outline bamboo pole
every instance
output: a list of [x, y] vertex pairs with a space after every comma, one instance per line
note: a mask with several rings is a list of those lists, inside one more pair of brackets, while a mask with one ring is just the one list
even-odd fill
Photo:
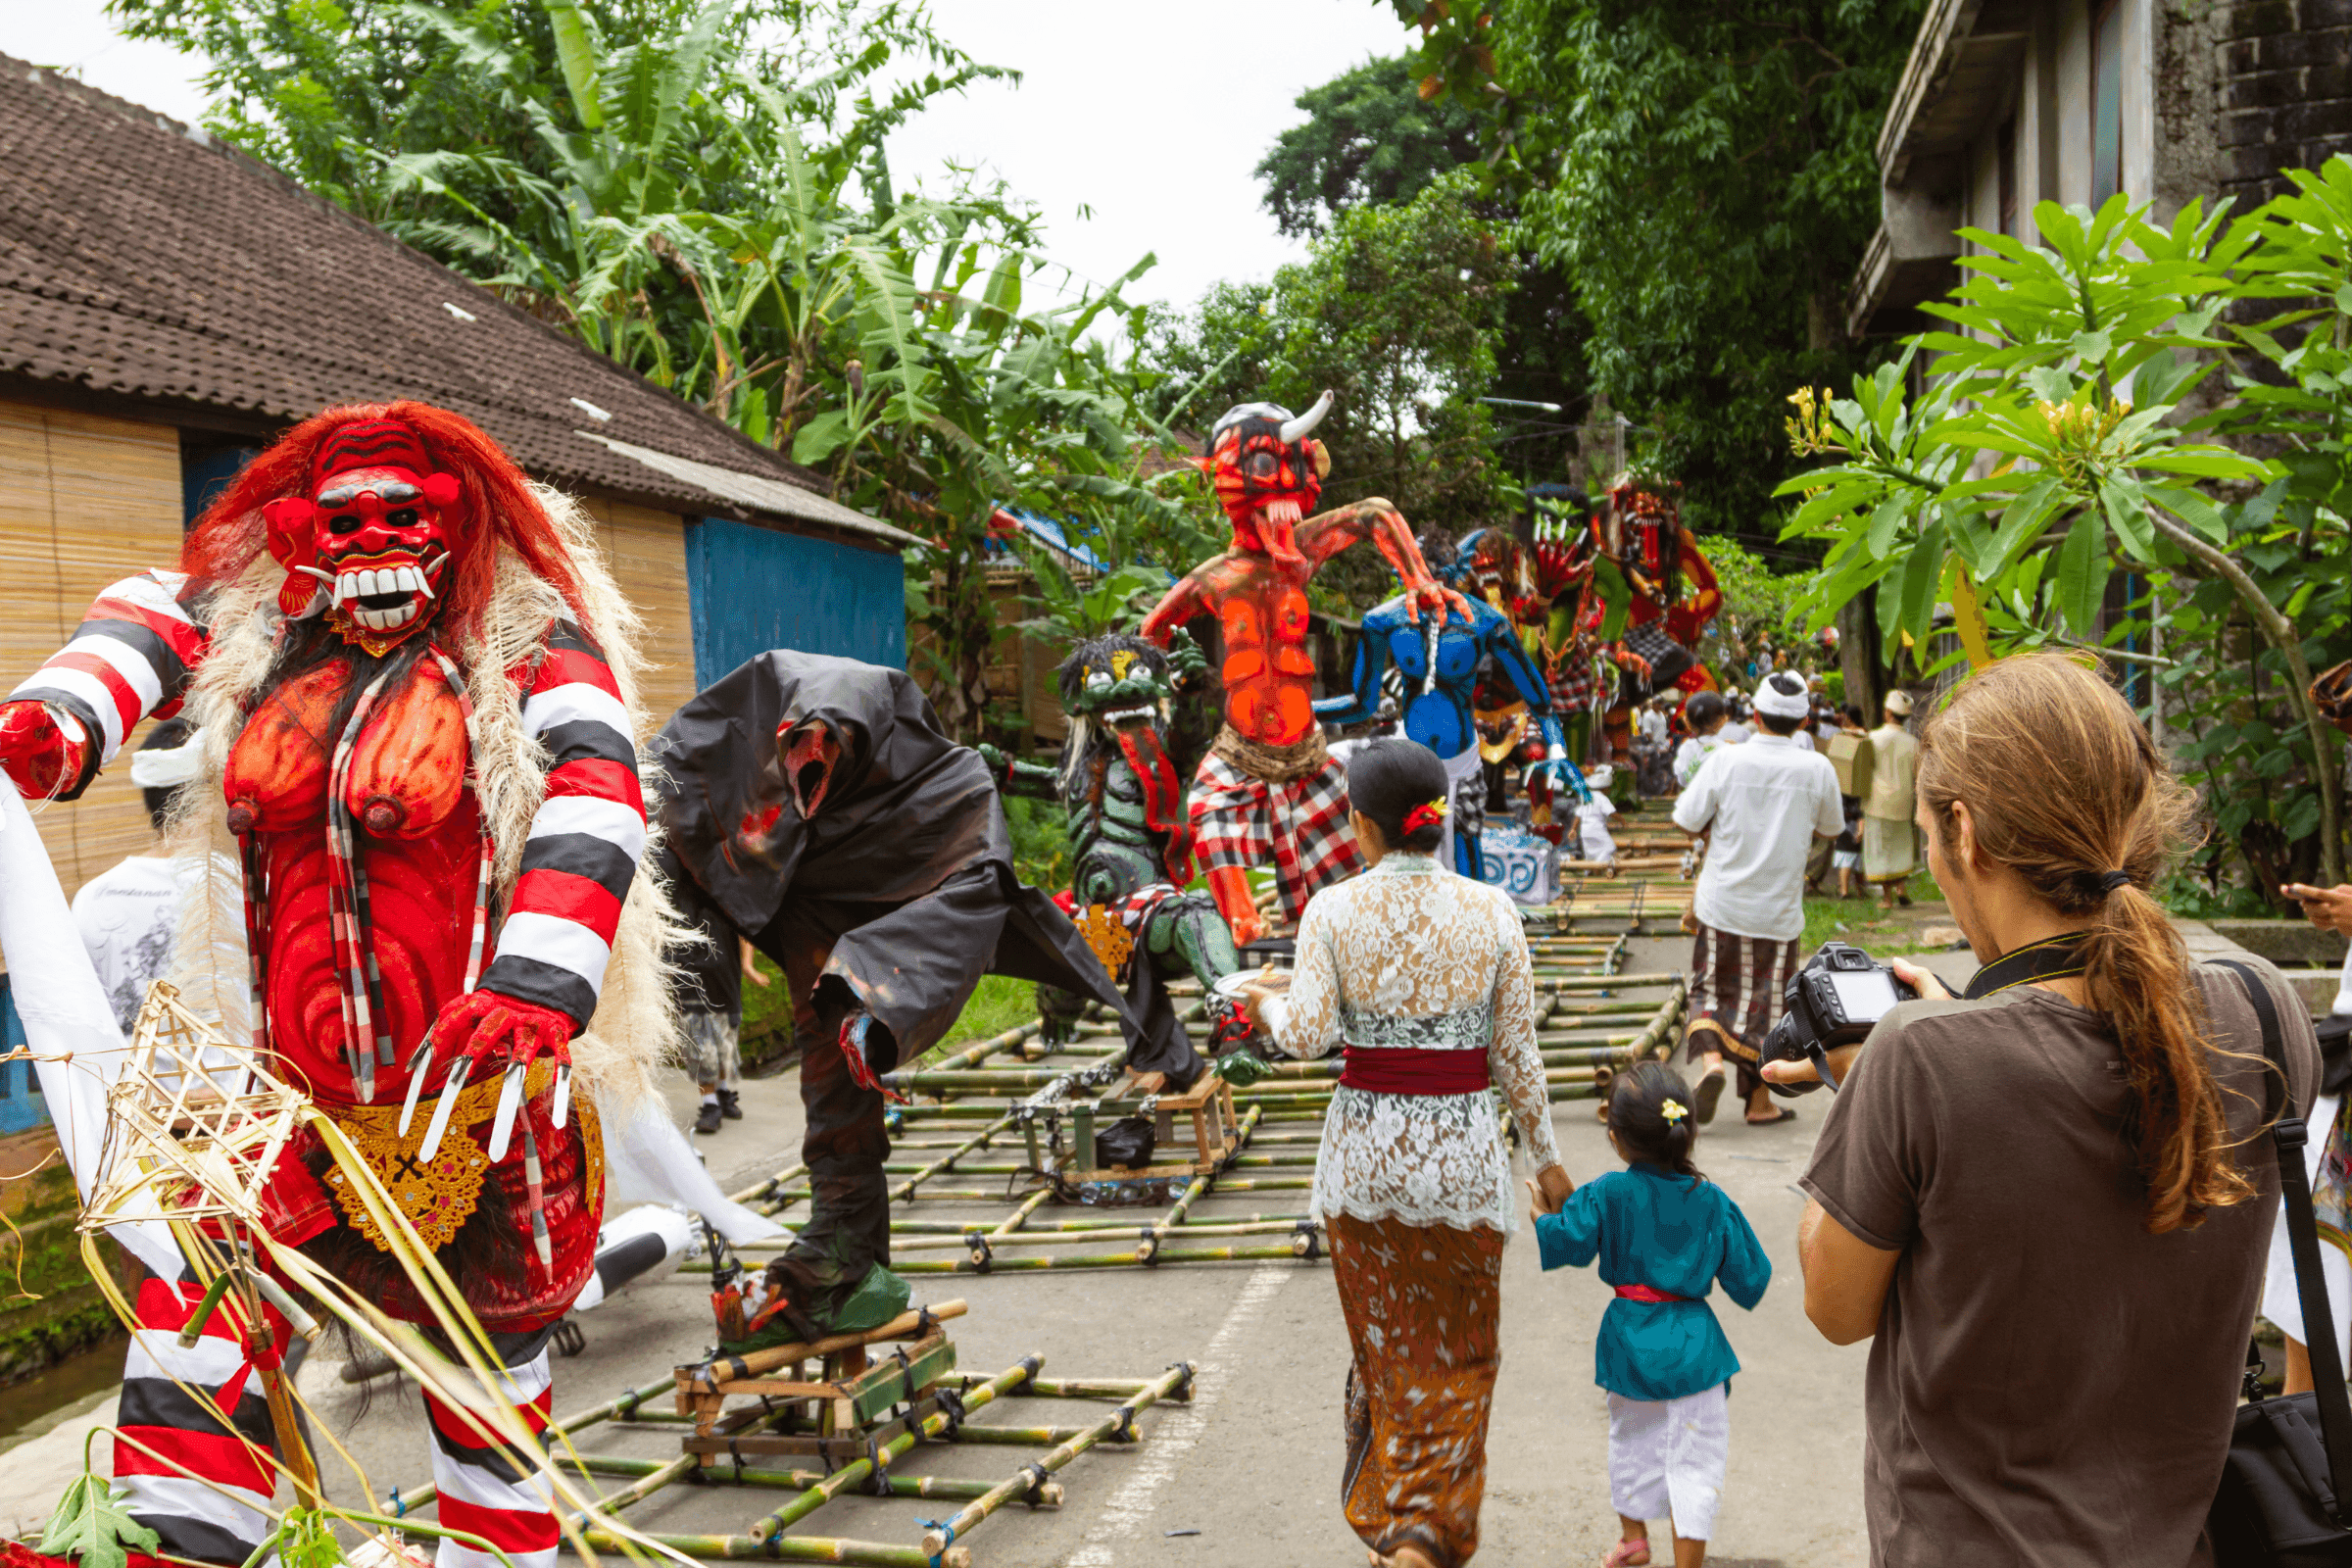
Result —
[[1057, 1472], [1112, 1431], [1132, 1432], [1134, 1418], [1181, 1383], [1189, 1384], [1194, 1372], [1189, 1363], [1177, 1363], [1079, 1436], [1058, 1445], [1040, 1459], [995, 1487], [957, 1512], [954, 1517], [926, 1532], [921, 1542], [921, 1548], [937, 1557], [1014, 1496], [1033, 1491], [1040, 1485], [1036, 1471]]
[[[875, 1457], [854, 1460], [754, 1525], [750, 1533], [752, 1540], [771, 1546], [786, 1539], [782, 1532], [874, 1472], [878, 1464], [884, 1469], [924, 1438], [946, 1429], [950, 1415], [942, 1410], [923, 1419], [917, 1431], [904, 1432], [880, 1446]], [[1042, 1364], [1043, 1354], [1034, 1352], [1012, 1367], [962, 1395], [964, 1413], [982, 1408], [1035, 1375]], [[925, 1556], [935, 1558], [940, 1554], [932, 1551]]]
[[[551, 1430], [569, 1436], [606, 1420], [684, 1422], [692, 1418], [664, 1412], [637, 1413], [642, 1401], [675, 1392], [674, 1374], [626, 1392], [604, 1403], [553, 1421]], [[429, 1483], [406, 1496], [396, 1487], [390, 1498], [377, 1504], [377, 1511], [397, 1518], [436, 1500], [438, 1485]]]
[[[884, 1478], [891, 1495], [926, 1499], [965, 1500], [981, 1497], [991, 1490], [992, 1482], [931, 1476], [911, 1477], [892, 1476]], [[824, 1480], [823, 1471], [740, 1469], [728, 1466], [705, 1466], [723, 1484], [804, 1490]], [[616, 1478], [647, 1477], [668, 1468], [666, 1462], [597, 1455], [564, 1456], [557, 1461], [589, 1475]], [[1043, 1489], [1040, 1505], [1057, 1505], [1064, 1499], [1061, 1486], [1054, 1484]]]
[[679, 1386], [702, 1392], [713, 1392], [720, 1383], [738, 1381], [796, 1362], [813, 1359], [834, 1351], [884, 1341], [912, 1338], [934, 1324], [965, 1315], [968, 1303], [958, 1298], [932, 1307], [907, 1310], [877, 1329], [840, 1334], [814, 1341], [782, 1345], [732, 1355], [713, 1356], [710, 1361], [678, 1367]]

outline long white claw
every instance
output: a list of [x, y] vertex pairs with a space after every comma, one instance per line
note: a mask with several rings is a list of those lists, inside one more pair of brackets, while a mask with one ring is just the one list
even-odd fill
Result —
[[487, 1149], [488, 1157], [493, 1164], [502, 1160], [508, 1152], [514, 1118], [521, 1102], [523, 1084], [527, 1069], [525, 1064], [519, 1061], [512, 1064], [507, 1069], [495, 1116], [491, 1139]]
[[555, 1129], [562, 1130], [566, 1126], [571, 1089], [571, 1066], [566, 1063], [558, 1066], [555, 1093], [552, 1109], [552, 1119]]
[[429, 1036], [412, 1059], [409, 1068], [410, 1080], [397, 1129], [400, 1136], [406, 1137], [412, 1124], [415, 1111], [419, 1100], [422, 1085], [431, 1060], [431, 1046]]
[[462, 1055], [452, 1068], [446, 1080], [417, 1155], [418, 1160], [429, 1160], [436, 1153], [455, 1108], [457, 1095], [470, 1060]]

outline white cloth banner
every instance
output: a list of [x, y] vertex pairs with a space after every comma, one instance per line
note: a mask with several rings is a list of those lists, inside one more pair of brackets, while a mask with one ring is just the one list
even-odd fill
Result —
[[[108, 1090], [125, 1068], [129, 1050], [74, 920], [46, 849], [14, 783], [0, 773], [0, 951], [7, 962], [13, 996], [66, 1160], [85, 1203], [102, 1177]], [[113, 1225], [109, 1232], [154, 1272], [175, 1278], [183, 1264], [167, 1227], [159, 1221]]]
[[720, 1234], [737, 1245], [790, 1236], [789, 1230], [724, 1198], [682, 1133], [671, 1120], [665, 1103], [659, 1093], [648, 1093], [625, 1117], [600, 1107], [606, 1152], [607, 1212], [615, 1212], [638, 1203], [680, 1203], [702, 1215]]

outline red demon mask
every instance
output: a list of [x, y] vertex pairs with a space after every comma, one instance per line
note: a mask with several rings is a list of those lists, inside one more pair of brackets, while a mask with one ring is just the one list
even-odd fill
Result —
[[1315, 504], [1329, 466], [1328, 450], [1308, 436], [1329, 412], [1336, 397], [1327, 390], [1306, 413], [1296, 416], [1274, 404], [1245, 404], [1228, 411], [1212, 428], [1206, 463], [1218, 499], [1233, 524], [1235, 550], [1267, 555], [1286, 566], [1302, 569], [1305, 564], [1295, 540], [1296, 527]]
[[1644, 591], [1670, 604], [1679, 592], [1680, 508], [1672, 495], [1630, 480], [1621, 482], [1611, 493], [1609, 553], [1635, 573]]
[[454, 474], [436, 471], [416, 432], [396, 421], [372, 419], [345, 423], [327, 438], [313, 460], [307, 496], [275, 499], [263, 508], [271, 557], [289, 572], [278, 599], [289, 616], [323, 612], [345, 639], [379, 658], [432, 620], [450, 553], [443, 516], [459, 498], [461, 484]]

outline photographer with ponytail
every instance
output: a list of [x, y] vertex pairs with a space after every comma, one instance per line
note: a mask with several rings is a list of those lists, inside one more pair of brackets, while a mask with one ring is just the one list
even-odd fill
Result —
[[1311, 1201], [1328, 1234], [1334, 1274], [1353, 1351], [1344, 1413], [1343, 1511], [1378, 1564], [1398, 1568], [1456, 1568], [1475, 1552], [1484, 1481], [1484, 1445], [1497, 1363], [1498, 1291], [1504, 1233], [1511, 1223], [1510, 1171], [1489, 1086], [1502, 1090], [1541, 1190], [1555, 1208], [1570, 1193], [1555, 1145], [1544, 1074], [1536, 1044], [1531, 960], [1518, 911], [1504, 893], [1440, 867], [1448, 778], [1437, 755], [1411, 740], [1370, 741], [1347, 762], [1352, 828], [1370, 869], [1316, 896], [1300, 918], [1294, 982], [1279, 1006], [1263, 983], [1242, 992], [1244, 1009], [1289, 1054], [1313, 1057], [1344, 1039], [1347, 1063], [1326, 1114]]
[[[1898, 1005], [1832, 1073], [1838, 1084], [1808, 1174], [1799, 1248], [1809, 1318], [1838, 1345], [1874, 1337], [1867, 1374], [1864, 1490], [1874, 1564], [2049, 1564], [2164, 1568], [2211, 1561], [2202, 1532], [2223, 1469], [2279, 1187], [2265, 1123], [2269, 1071], [2248, 980], [2221, 965], [2192, 965], [2149, 888], [2180, 846], [2191, 805], [2125, 700], [2085, 662], [2047, 652], [1986, 665], [1958, 687], [1918, 743], [1917, 812], [1933, 871], [1983, 967], [1958, 999], [1923, 970], [1896, 962], [1923, 1000]], [[2284, 1027], [2289, 1114], [2312, 1104], [2320, 1060], [2306, 1010], [2274, 971], [2253, 966]], [[1785, 1084], [1813, 1077], [1810, 1065], [1773, 1063], [1766, 1077]]]

